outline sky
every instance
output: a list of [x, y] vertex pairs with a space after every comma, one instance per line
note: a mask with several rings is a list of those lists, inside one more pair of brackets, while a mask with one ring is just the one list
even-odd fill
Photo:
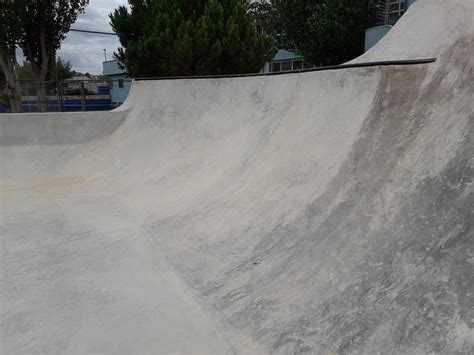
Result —
[[[117, 36], [97, 35], [74, 32], [69, 32], [66, 38], [62, 43], [61, 48], [58, 52], [58, 56], [71, 62], [73, 66], [73, 70], [84, 73], [97, 74], [102, 74], [102, 63], [105, 59], [103, 49], [106, 49], [107, 55], [107, 60], [113, 59], [113, 53], [120, 45]], [[84, 14], [81, 14], [78, 19], [72, 26], [72, 28], [90, 30], [109, 32], [113, 32], [109, 22], [108, 16], [118, 6], [127, 4], [127, 0], [90, 0], [89, 4]]]

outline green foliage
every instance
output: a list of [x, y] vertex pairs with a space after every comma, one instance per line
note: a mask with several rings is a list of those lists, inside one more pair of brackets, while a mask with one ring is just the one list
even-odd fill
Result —
[[373, 25], [375, 21], [374, 11], [367, 0], [272, 0], [271, 3], [274, 8], [273, 13], [275, 25], [274, 30], [281, 46], [286, 49], [294, 51], [306, 57], [308, 61], [318, 65], [328, 65], [339, 64], [354, 58], [363, 53], [365, 30]]
[[[51, 61], [48, 69], [48, 73], [47, 80], [63, 80], [70, 79], [74, 75], [74, 71], [72, 69], [72, 64], [68, 61], [63, 60], [61, 57], [57, 57], [57, 62]], [[18, 76], [20, 80], [34, 80], [34, 75], [31, 63], [29, 62], [24, 62], [23, 65], [18, 67]]]
[[257, 31], [259, 33], [266, 34], [276, 38], [279, 36], [276, 30], [277, 25], [276, 21], [278, 17], [276, 12], [276, 8], [273, 3], [266, 0], [258, 0], [252, 2], [249, 6], [249, 13], [253, 18], [255, 22]]
[[58, 57], [56, 63], [53, 63], [53, 67], [50, 71], [52, 77], [54, 75], [53, 79], [63, 80], [70, 79], [74, 74], [72, 68], [72, 64], [70, 61], [66, 61], [64, 60], [60, 57]]
[[0, 9], [0, 54], [4, 56], [10, 56], [14, 55], [17, 46], [23, 34], [23, 25], [22, 21], [24, 17], [25, 1], [23, 0], [16, 0], [18, 1], [6, 2], [2, 2]]
[[119, 36], [122, 46], [114, 56], [124, 64], [131, 75], [136, 77], [153, 76], [174, 76], [247, 73], [258, 72], [266, 60], [270, 59], [274, 53], [274, 42], [270, 36], [257, 33], [254, 19], [249, 13], [249, 2], [241, 0], [129, 0], [131, 10], [123, 6], [119, 7], [110, 17], [113, 29]]
[[34, 78], [33, 70], [30, 62], [23, 62], [23, 64], [17, 67], [19, 68], [17, 70], [18, 74], [18, 78], [21, 80], [33, 80]]
[[49, 68], [49, 60], [54, 57], [71, 26], [76, 20], [78, 15], [83, 12], [85, 8], [88, 4], [90, 0], [26, 0], [25, 13], [23, 24], [24, 30], [23, 35], [20, 41], [20, 45], [28, 61], [33, 64], [33, 70], [37, 66], [40, 68]]

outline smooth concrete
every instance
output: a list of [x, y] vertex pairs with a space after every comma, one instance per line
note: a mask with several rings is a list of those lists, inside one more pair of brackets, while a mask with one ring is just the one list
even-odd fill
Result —
[[[360, 59], [410, 59], [420, 57], [438, 57], [434, 64], [364, 68], [264, 77], [135, 82], [127, 102], [118, 110], [93, 120], [93, 114], [64, 115], [65, 122], [57, 122], [61, 115], [0, 116], [1, 185], [0, 324], [1, 353], [9, 354], [32, 353], [275, 354], [381, 353], [392, 354], [466, 354], [474, 352], [474, 253], [473, 249], [474, 65], [474, 1], [418, 1], [380, 43]], [[429, 17], [433, 32], [425, 31]]]

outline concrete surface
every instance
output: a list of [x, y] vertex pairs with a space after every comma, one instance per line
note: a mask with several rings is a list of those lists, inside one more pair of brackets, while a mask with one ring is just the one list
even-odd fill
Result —
[[0, 263], [0, 349], [3, 354], [38, 353], [87, 353], [276, 354], [307, 353], [466, 354], [474, 352], [474, 254], [473, 250], [474, 62], [474, 1], [417, 1], [383, 41], [358, 60], [439, 58], [435, 64], [365, 68], [265, 77], [136, 82], [125, 105], [109, 114], [0, 115], [1, 240]]

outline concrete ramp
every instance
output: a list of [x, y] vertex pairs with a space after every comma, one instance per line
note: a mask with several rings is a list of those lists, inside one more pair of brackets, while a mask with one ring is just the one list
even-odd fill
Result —
[[416, 2], [383, 42], [353, 63], [437, 57], [436, 63], [380, 66], [269, 76], [134, 82], [129, 100], [119, 109], [109, 113], [0, 115], [0, 221], [0, 352], [7, 354], [34, 353], [276, 354], [385, 353], [391, 354], [474, 353], [474, 217], [474, 144], [474, 2], [457, 0]]

